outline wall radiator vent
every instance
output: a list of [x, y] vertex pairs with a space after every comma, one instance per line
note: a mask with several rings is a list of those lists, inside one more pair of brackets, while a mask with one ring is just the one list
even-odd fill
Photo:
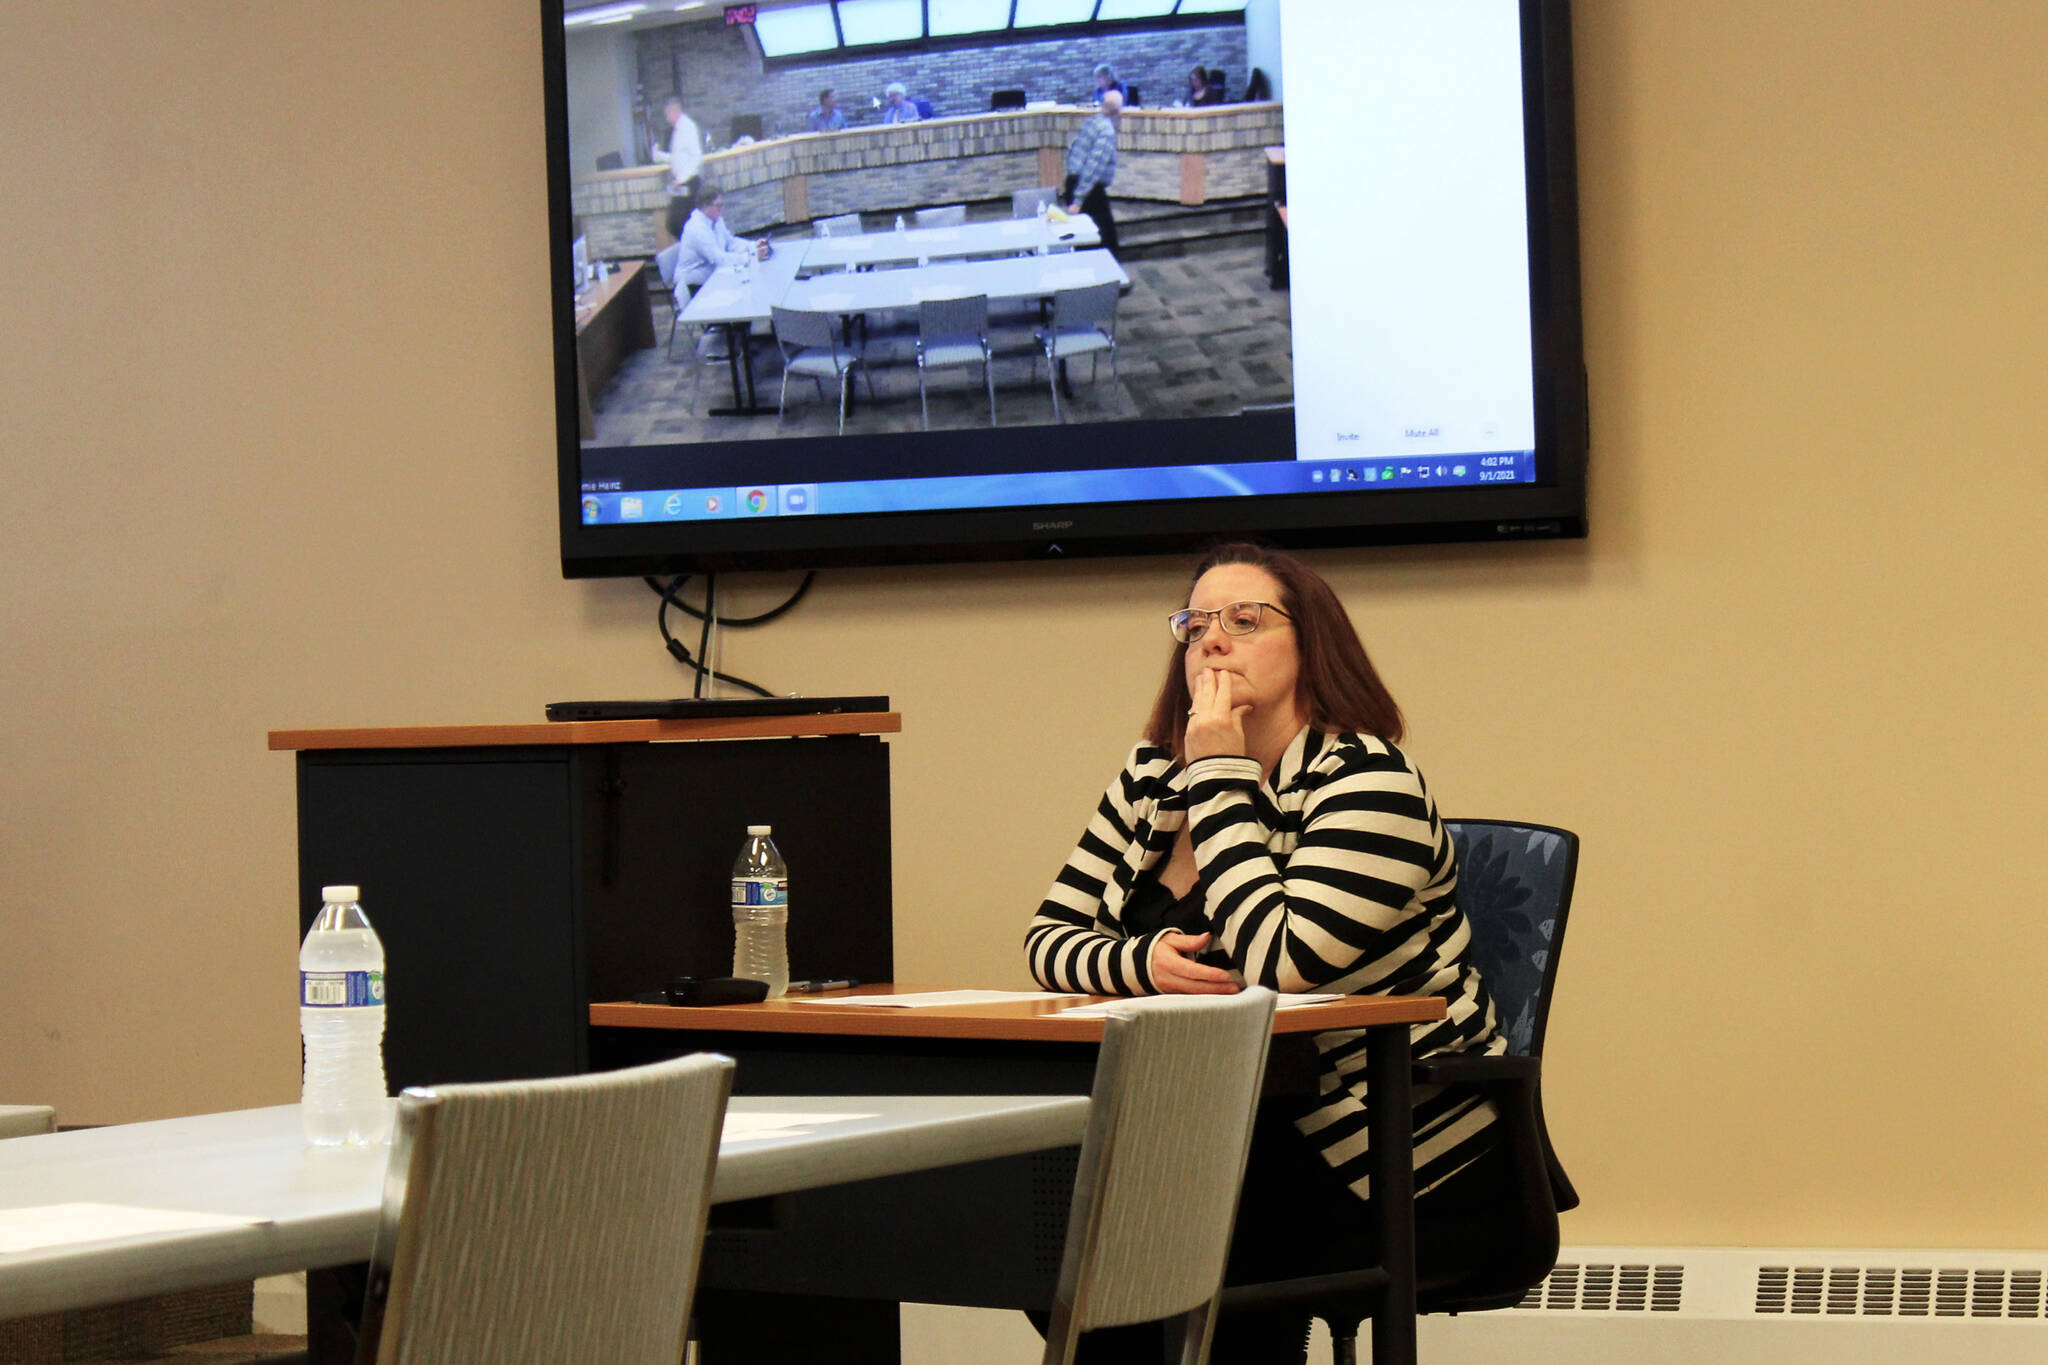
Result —
[[1619, 1263], [1598, 1261], [1581, 1264], [1560, 1262], [1547, 1277], [1529, 1290], [1517, 1309], [1642, 1312], [1675, 1312], [1681, 1309], [1685, 1270], [1682, 1264]]
[[1955, 1361], [1978, 1365], [2044, 1365], [2048, 1360], [2048, 1251], [1587, 1245], [1564, 1247], [1554, 1270], [1513, 1309], [1424, 1319], [1420, 1325], [1422, 1356], [1439, 1365], [1643, 1365], [1804, 1365], [1840, 1359], [1862, 1365], [1928, 1365]]
[[[2012, 1264], [1983, 1264], [2000, 1253], [1810, 1251], [1656, 1248], [1657, 1258], [1607, 1257], [1566, 1248], [1555, 1268], [1510, 1311], [1652, 1313], [1704, 1312], [1713, 1316], [1837, 1316], [2048, 1320], [2048, 1267], [2025, 1253], [2010, 1257]], [[1709, 1301], [1687, 1300], [1688, 1274], [1708, 1280]]]
[[1827, 1314], [1831, 1315], [2042, 1318], [2044, 1273], [2029, 1269], [1900, 1267], [1788, 1265], [1764, 1265], [1758, 1271], [1755, 1304], [1757, 1313]]

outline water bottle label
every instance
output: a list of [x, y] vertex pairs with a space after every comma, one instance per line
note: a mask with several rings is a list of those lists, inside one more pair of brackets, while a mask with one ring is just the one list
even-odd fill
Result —
[[343, 972], [302, 972], [301, 1004], [306, 1007], [334, 1007], [383, 1006], [385, 1002], [384, 972], [347, 971]]
[[743, 879], [737, 878], [731, 882], [731, 901], [734, 906], [781, 906], [786, 904], [786, 881], [750, 878]]

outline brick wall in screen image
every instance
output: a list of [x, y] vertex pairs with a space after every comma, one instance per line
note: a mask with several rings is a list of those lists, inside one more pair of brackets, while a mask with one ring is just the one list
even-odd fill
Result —
[[764, 68], [750, 36], [741, 28], [706, 22], [688, 22], [642, 32], [637, 39], [642, 94], [657, 116], [662, 101], [679, 90], [689, 114], [721, 147], [729, 143], [734, 115], [759, 114], [765, 138], [800, 132], [821, 88], [831, 87], [853, 126], [880, 121], [870, 104], [891, 80], [901, 80], [912, 94], [930, 100], [939, 116], [986, 111], [994, 89], [1023, 89], [1028, 99], [1081, 102], [1093, 91], [1093, 66], [1107, 61], [1147, 106], [1162, 107], [1183, 96], [1188, 72], [1196, 63], [1225, 70], [1229, 94], [1241, 96], [1247, 75], [1245, 31], [1241, 23], [1008, 42]]

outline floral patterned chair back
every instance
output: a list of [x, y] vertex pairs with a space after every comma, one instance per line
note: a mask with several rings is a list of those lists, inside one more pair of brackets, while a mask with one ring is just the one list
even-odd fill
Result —
[[1541, 1057], [1548, 1006], [1574, 886], [1579, 839], [1571, 832], [1550, 827], [1492, 820], [1452, 820], [1445, 823], [1457, 848], [1459, 864], [1458, 903], [1472, 927], [1474, 960], [1493, 998], [1511, 1054]]

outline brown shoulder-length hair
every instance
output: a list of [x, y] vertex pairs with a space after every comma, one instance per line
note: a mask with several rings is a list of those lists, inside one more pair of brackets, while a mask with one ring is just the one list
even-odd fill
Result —
[[[1290, 614], [1297, 639], [1298, 666], [1297, 703], [1309, 724], [1326, 732], [1358, 732], [1398, 744], [1405, 730], [1401, 712], [1373, 665], [1345, 609], [1330, 585], [1296, 555], [1251, 542], [1232, 542], [1212, 548], [1196, 567], [1182, 600], [1185, 606], [1195, 583], [1210, 570], [1225, 564], [1246, 564], [1265, 571], [1279, 583], [1281, 600], [1275, 604]], [[1146, 737], [1178, 755], [1182, 752], [1191, 697], [1183, 664], [1187, 645], [1174, 643], [1168, 667], [1145, 730]]]

